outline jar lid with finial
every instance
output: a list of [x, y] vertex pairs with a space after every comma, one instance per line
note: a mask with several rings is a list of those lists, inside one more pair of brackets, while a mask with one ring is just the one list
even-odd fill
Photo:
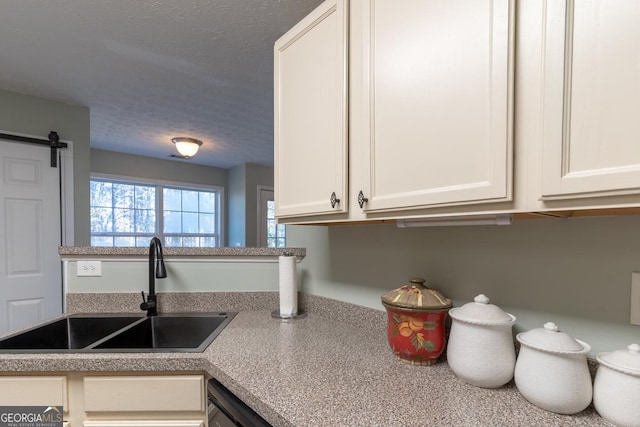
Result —
[[452, 301], [444, 296], [438, 291], [425, 286], [425, 279], [416, 277], [409, 280], [409, 283], [391, 291], [382, 296], [382, 303], [386, 306], [407, 310], [426, 311], [433, 311], [448, 310], [452, 305]]

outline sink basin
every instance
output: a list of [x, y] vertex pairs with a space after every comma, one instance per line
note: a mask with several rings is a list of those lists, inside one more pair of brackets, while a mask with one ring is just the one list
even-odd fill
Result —
[[43, 352], [61, 350], [73, 350], [85, 348], [96, 341], [140, 320], [141, 316], [70, 316], [14, 334], [0, 340], [0, 351], [4, 352], [14, 350], [18, 352], [30, 351], [37, 352]]
[[152, 317], [142, 317], [138, 315], [74, 315], [59, 319], [8, 336], [0, 340], [0, 353], [120, 352], [202, 352], [235, 316], [235, 312], [218, 313], [164, 314]]
[[196, 314], [182, 315], [166, 315], [149, 317], [126, 328], [114, 335], [92, 346], [92, 350], [110, 350], [138, 352], [143, 351], [190, 351], [197, 352], [202, 351], [207, 347], [232, 319], [235, 313], [221, 313], [201, 315]]

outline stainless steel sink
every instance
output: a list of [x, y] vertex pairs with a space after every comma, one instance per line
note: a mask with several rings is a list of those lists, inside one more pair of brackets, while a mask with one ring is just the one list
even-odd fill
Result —
[[165, 314], [152, 317], [142, 317], [138, 315], [75, 315], [52, 321], [0, 339], [0, 353], [44, 353], [79, 352], [201, 352], [212, 342], [237, 313], [233, 312], [216, 313]]
[[121, 316], [105, 315], [103, 316], [72, 316], [60, 319], [19, 332], [0, 340], [0, 351], [4, 352], [9, 351], [21, 352], [27, 350], [37, 352], [43, 352], [59, 350], [76, 350], [84, 348], [101, 339], [141, 319], [141, 316]]
[[194, 314], [186, 315], [168, 315], [149, 317], [126, 328], [114, 335], [92, 346], [92, 350], [111, 350], [137, 352], [144, 351], [191, 351], [196, 352], [203, 351], [227, 325], [235, 313], [222, 313], [215, 315], [198, 315]]

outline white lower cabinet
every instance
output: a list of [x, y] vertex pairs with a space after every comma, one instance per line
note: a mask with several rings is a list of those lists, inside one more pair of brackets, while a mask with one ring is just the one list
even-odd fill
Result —
[[118, 373], [69, 373], [65, 375], [38, 375], [0, 376], [0, 406], [63, 406], [64, 426], [105, 427], [207, 427], [206, 380], [204, 374], [178, 375], [167, 374], [161, 375], [138, 375]]

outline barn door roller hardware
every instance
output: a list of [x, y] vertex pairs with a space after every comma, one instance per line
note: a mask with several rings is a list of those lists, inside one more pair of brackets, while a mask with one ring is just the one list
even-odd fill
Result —
[[68, 143], [60, 142], [57, 132], [51, 131], [48, 136], [48, 140], [42, 139], [22, 136], [9, 134], [0, 133], [0, 139], [3, 139], [12, 141], [36, 144], [49, 146], [51, 151], [51, 159], [50, 166], [56, 168], [57, 166], [57, 149], [68, 148]]
[[51, 152], [51, 167], [57, 167], [57, 149], [66, 148], [68, 144], [59, 142], [59, 137], [56, 131], [51, 131], [48, 136]]

